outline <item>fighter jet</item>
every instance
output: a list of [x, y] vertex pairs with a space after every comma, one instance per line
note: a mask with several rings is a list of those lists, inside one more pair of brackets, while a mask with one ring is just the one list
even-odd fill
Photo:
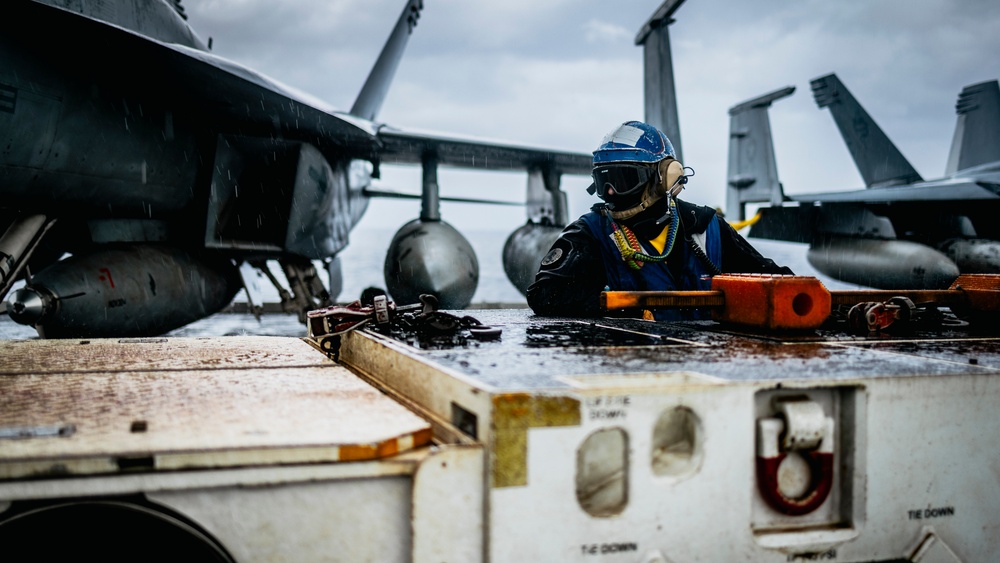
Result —
[[749, 231], [751, 237], [808, 243], [807, 260], [819, 271], [841, 281], [883, 289], [914, 288], [938, 289], [948, 287], [960, 273], [1000, 273], [1000, 117], [1000, 89], [996, 80], [965, 86], [956, 103], [957, 122], [944, 177], [925, 181], [834, 74], [810, 81], [814, 97], [819, 108], [829, 108], [867, 188], [859, 190], [787, 196], [777, 175], [768, 112], [771, 103], [794, 93], [794, 87], [784, 88], [731, 107], [727, 199], [727, 216], [732, 220], [744, 220], [746, 203], [765, 202]]
[[[478, 278], [478, 262], [465, 238], [439, 217], [437, 166], [528, 171], [529, 191], [548, 217], [565, 197], [558, 188], [561, 174], [590, 174], [591, 155], [396, 128], [376, 120], [408, 39], [421, 15], [422, 1], [409, 0], [350, 111], [342, 111], [246, 67], [213, 54], [187, 21], [180, 0], [78, 2], [74, 0], [13, 0], [5, 3], [0, 46], [0, 273], [0, 299], [7, 295], [6, 311], [15, 321], [35, 326], [42, 337], [147, 336], [161, 334], [214, 313], [227, 305], [244, 285], [240, 266], [252, 265], [278, 284], [287, 309], [301, 313], [330, 303], [342, 279], [338, 257], [375, 192], [370, 184], [385, 163], [423, 166], [422, 217], [403, 227], [392, 244], [386, 266], [388, 290], [397, 301], [415, 301], [420, 293], [436, 294], [444, 307], [459, 308], [469, 303]], [[325, 285], [316, 273], [316, 263], [325, 263], [330, 278]], [[269, 270], [272, 262], [280, 264], [287, 286]], [[513, 263], [526, 255], [514, 242]], [[11, 293], [12, 284], [24, 277], [27, 285]]]

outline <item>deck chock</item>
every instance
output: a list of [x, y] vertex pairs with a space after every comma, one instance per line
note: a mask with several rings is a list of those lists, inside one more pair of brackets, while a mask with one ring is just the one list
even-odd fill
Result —
[[712, 277], [712, 289], [724, 293], [726, 306], [713, 310], [713, 320], [774, 330], [806, 330], [819, 328], [829, 316], [831, 309], [831, 294], [817, 278], [804, 276], [741, 275], [723, 275]]
[[830, 293], [817, 278], [804, 276], [766, 275], [739, 274], [713, 276], [711, 291], [687, 291], [603, 292], [601, 298], [604, 310], [674, 308], [707, 308], [712, 310], [712, 318], [717, 321], [773, 330], [805, 330], [818, 328], [830, 314], [831, 306]]
[[1000, 274], [965, 274], [958, 277], [948, 290], [850, 290], [828, 291], [816, 277], [760, 274], [727, 274], [712, 277], [711, 291], [606, 291], [601, 294], [601, 307], [607, 311], [638, 309], [681, 308], [711, 309], [714, 321], [770, 330], [811, 330], [819, 327], [828, 319], [834, 307], [862, 305], [867, 317], [875, 315], [866, 325], [875, 329], [884, 328], [895, 321], [909, 319], [904, 312], [921, 305], [947, 306], [959, 313], [995, 314], [1000, 311]]

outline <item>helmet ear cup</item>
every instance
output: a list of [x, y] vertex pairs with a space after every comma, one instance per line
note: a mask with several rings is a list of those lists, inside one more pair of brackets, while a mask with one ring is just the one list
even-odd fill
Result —
[[683, 189], [684, 185], [683, 181], [685, 177], [683, 165], [675, 159], [671, 158], [667, 158], [658, 163], [659, 183], [656, 190], [662, 195], [669, 195], [675, 197]]

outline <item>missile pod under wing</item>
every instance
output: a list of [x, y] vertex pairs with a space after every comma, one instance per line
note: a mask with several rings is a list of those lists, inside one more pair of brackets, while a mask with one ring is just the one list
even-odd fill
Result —
[[955, 262], [963, 273], [1000, 273], [1000, 242], [986, 239], [964, 239], [954, 238], [946, 241], [939, 245], [939, 249]]
[[25, 287], [13, 292], [8, 299], [7, 309], [12, 320], [35, 327], [42, 338], [107, 337], [130, 337], [159, 335], [214, 313], [226, 306], [241, 287], [238, 269], [230, 260], [209, 255], [194, 255], [172, 246], [132, 245], [103, 249], [67, 258], [39, 272]]

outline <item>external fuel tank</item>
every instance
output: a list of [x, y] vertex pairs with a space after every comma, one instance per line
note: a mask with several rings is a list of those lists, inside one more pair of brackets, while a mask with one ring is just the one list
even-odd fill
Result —
[[930, 247], [910, 241], [851, 238], [840, 237], [810, 246], [807, 255], [808, 262], [819, 271], [836, 279], [851, 283], [883, 289], [946, 289], [960, 273], [957, 265], [945, 255]]
[[390, 243], [385, 262], [384, 275], [388, 291], [395, 301], [400, 304], [418, 303], [420, 294], [431, 294], [438, 298], [442, 309], [462, 309], [470, 304], [478, 286], [479, 268], [477, 257], [470, 243], [453, 227], [444, 221], [416, 219], [402, 226], [397, 232]]
[[7, 310], [12, 320], [35, 327], [42, 338], [107, 337], [135, 337], [159, 335], [217, 312], [230, 302], [241, 286], [238, 267], [229, 260], [209, 254], [195, 255], [175, 247], [155, 245], [132, 245], [102, 249], [66, 258], [39, 272], [25, 287], [14, 292], [8, 297]]
[[538, 272], [541, 260], [549, 250], [562, 231], [561, 227], [542, 225], [533, 222], [529, 222], [516, 230], [508, 237], [503, 250], [503, 265], [505, 273], [512, 284], [524, 295]]

